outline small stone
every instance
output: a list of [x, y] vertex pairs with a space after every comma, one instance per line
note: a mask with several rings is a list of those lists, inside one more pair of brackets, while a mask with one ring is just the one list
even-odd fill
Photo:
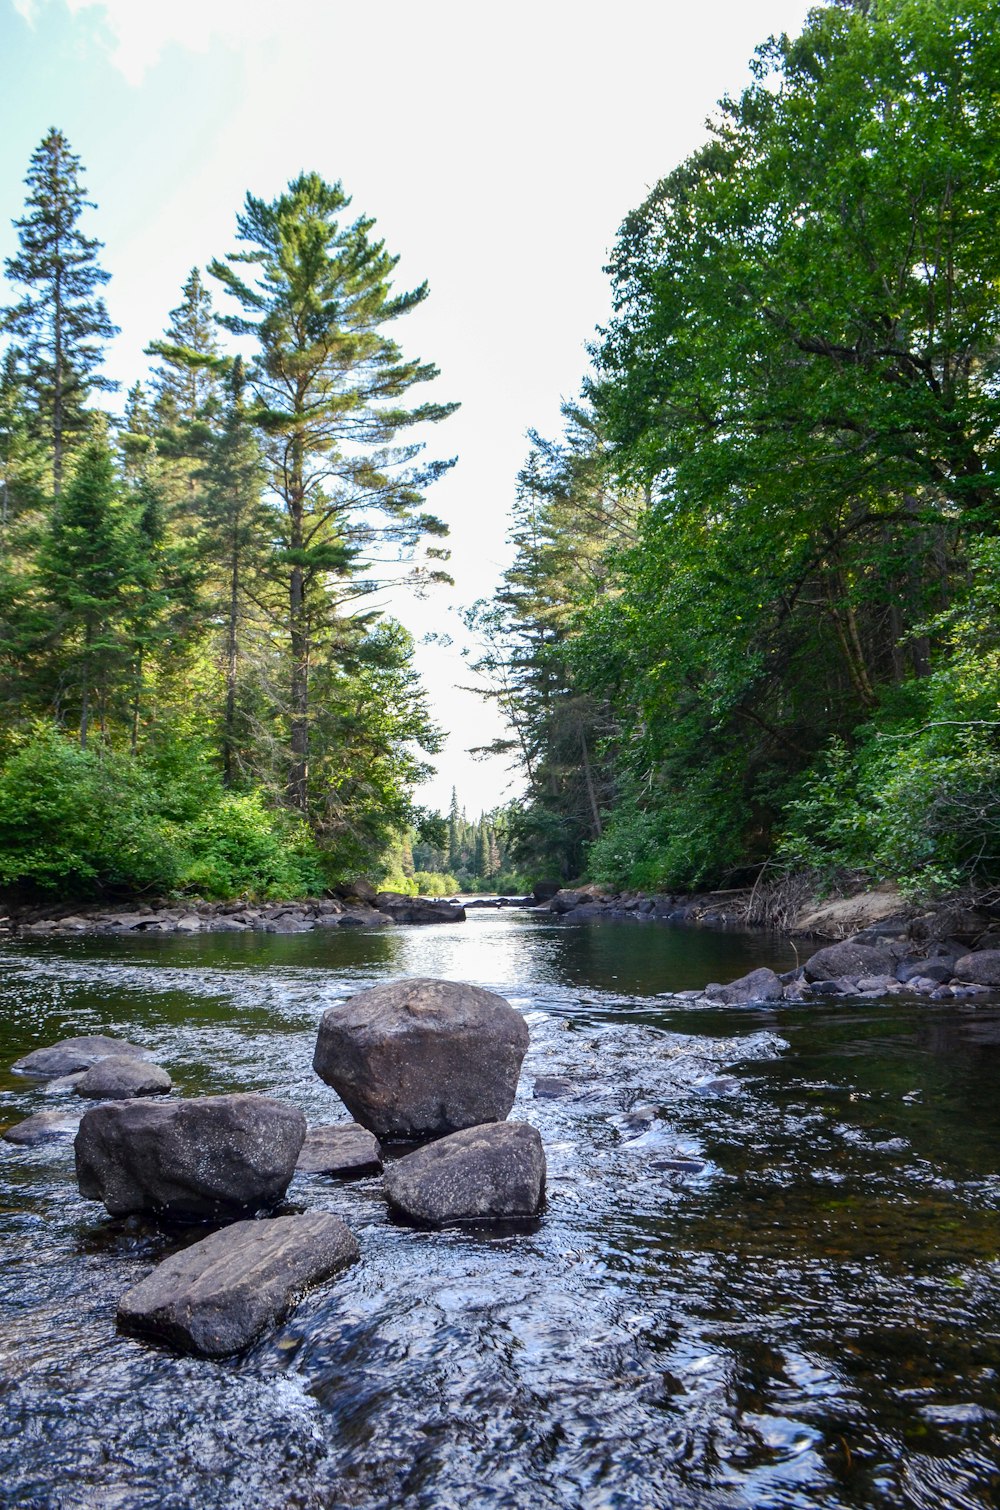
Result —
[[315, 1126], [308, 1131], [296, 1165], [297, 1172], [316, 1173], [344, 1177], [357, 1177], [380, 1172], [382, 1168], [381, 1148], [375, 1136], [357, 1123]]
[[120, 1056], [110, 1056], [99, 1061], [86, 1072], [75, 1086], [76, 1095], [90, 1099], [101, 1100], [123, 1100], [132, 1098], [168, 1094], [172, 1088], [171, 1077], [161, 1066], [144, 1061]]
[[388, 1166], [385, 1178], [387, 1198], [395, 1211], [413, 1220], [435, 1226], [462, 1221], [534, 1218], [541, 1209], [545, 1187], [545, 1158], [538, 1130], [524, 1123], [501, 1122], [468, 1128], [438, 1140]]
[[88, 1069], [100, 1059], [113, 1055], [117, 1056], [142, 1057], [145, 1052], [140, 1046], [104, 1035], [87, 1035], [64, 1039], [49, 1047], [37, 1049], [12, 1064], [10, 1071], [35, 1078], [49, 1080]]
[[81, 1114], [70, 1109], [39, 1112], [5, 1129], [2, 1135], [5, 1141], [17, 1145], [32, 1146], [74, 1136], [77, 1130]]
[[549, 1099], [558, 1099], [577, 1095], [580, 1089], [578, 1085], [570, 1079], [562, 1076], [553, 1076], [549, 1077], [539, 1077], [534, 1081], [533, 1094], [534, 1098]]
[[284, 1316], [302, 1290], [345, 1268], [360, 1256], [356, 1239], [340, 1218], [324, 1213], [312, 1212], [267, 1220], [238, 1222], [165, 1259], [147, 1278], [124, 1294], [118, 1308], [118, 1324], [124, 1332], [164, 1342], [179, 1350], [209, 1357], [225, 1356], [246, 1348], [269, 1326]]

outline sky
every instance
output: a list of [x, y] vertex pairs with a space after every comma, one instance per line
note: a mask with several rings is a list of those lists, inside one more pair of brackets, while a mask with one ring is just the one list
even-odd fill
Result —
[[466, 752], [503, 732], [495, 708], [471, 692], [461, 608], [489, 595], [511, 554], [506, 539], [517, 471], [527, 454], [527, 429], [558, 435], [561, 400], [575, 397], [588, 367], [586, 345], [610, 310], [606, 264], [619, 225], [655, 183], [699, 144], [715, 100], [743, 86], [752, 49], [772, 33], [799, 31], [809, 8], [802, 0], [598, 0], [507, 0], [502, 7], [456, 0], [383, 0], [377, 7], [323, 0], [0, 0], [0, 262], [17, 248], [11, 220], [22, 212], [29, 156], [50, 126], [60, 127], [83, 162], [92, 209], [83, 228], [103, 241], [109, 312], [122, 331], [109, 350], [106, 371], [126, 388], [146, 374], [144, 346], [162, 332], [189, 270], [235, 249], [234, 220], [247, 192], [272, 199], [304, 168], [339, 181], [399, 258], [398, 286], [430, 282], [431, 296], [394, 329], [405, 353], [435, 362], [442, 372], [433, 396], [463, 406], [432, 437], [433, 454], [458, 456], [458, 463], [428, 495], [428, 507], [450, 524], [454, 588], [390, 605], [418, 638], [418, 661], [436, 720], [448, 736], [435, 777], [417, 796], [426, 806], [447, 809], [452, 785], [471, 817], [516, 795], [520, 781], [503, 760], [474, 761]]

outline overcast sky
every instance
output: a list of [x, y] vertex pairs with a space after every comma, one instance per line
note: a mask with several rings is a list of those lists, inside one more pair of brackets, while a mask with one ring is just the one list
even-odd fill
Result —
[[752, 49], [770, 33], [799, 30], [809, 8], [802, 0], [704, 0], [698, 5], [642, 0], [509, 0], [501, 8], [455, 0], [383, 0], [378, 6], [309, 0], [0, 0], [0, 259], [16, 249], [10, 219], [21, 213], [28, 158], [51, 124], [62, 129], [85, 165], [89, 196], [98, 203], [86, 228], [105, 242], [109, 310], [122, 332], [109, 352], [108, 371], [126, 387], [146, 372], [142, 348], [162, 331], [188, 270], [234, 248], [234, 219], [247, 190], [271, 199], [303, 168], [343, 182], [356, 210], [375, 217], [407, 287], [429, 279], [432, 297], [395, 330], [405, 352], [439, 364], [438, 397], [461, 400], [462, 409], [433, 435], [437, 454], [458, 454], [459, 463], [427, 500], [451, 525], [455, 589], [395, 607], [418, 637], [434, 631], [451, 635], [454, 646], [421, 646], [420, 665], [448, 744], [422, 801], [445, 808], [453, 783], [470, 816], [494, 806], [515, 788], [502, 762], [473, 763], [464, 751], [499, 732], [492, 710], [455, 685], [466, 681], [457, 609], [489, 593], [506, 560], [507, 518], [528, 427], [558, 433], [560, 400], [575, 396], [587, 364], [585, 345], [608, 312], [607, 256], [623, 216], [704, 137], [704, 120], [718, 96], [743, 86]]

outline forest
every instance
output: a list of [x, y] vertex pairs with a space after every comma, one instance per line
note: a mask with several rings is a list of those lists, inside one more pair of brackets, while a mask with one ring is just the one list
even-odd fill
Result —
[[1000, 10], [989, 0], [845, 0], [813, 10], [801, 36], [772, 38], [756, 51], [748, 88], [720, 102], [702, 146], [665, 176], [622, 224], [609, 261], [614, 311], [591, 345], [592, 368], [556, 439], [534, 435], [518, 483], [511, 563], [496, 598], [469, 613], [510, 731], [504, 742], [527, 772], [528, 796], [511, 815], [512, 848], [523, 868], [565, 879], [586, 875], [609, 886], [685, 890], [810, 874], [822, 887], [887, 880], [926, 895], [1000, 883], [1000, 456], [1000, 138], [996, 123]]
[[[87, 202], [82, 165], [62, 132], [52, 127], [31, 158], [8, 282], [20, 298], [1, 313], [4, 348], [0, 395], [0, 884], [18, 892], [191, 891], [210, 897], [317, 893], [337, 878], [367, 871], [408, 885], [412, 843], [469, 874], [478, 857], [448, 823], [414, 808], [411, 796], [440, 740], [413, 669], [411, 636], [373, 601], [389, 582], [418, 589], [446, 580], [445, 526], [424, 508], [424, 491], [453, 463], [424, 458], [425, 434], [457, 406], [408, 395], [437, 377], [434, 365], [408, 360], [392, 336], [394, 322], [427, 297], [426, 284], [400, 293], [391, 284], [396, 261], [340, 187], [305, 172], [271, 203], [249, 194], [236, 222], [235, 250], [188, 275], [166, 328], [147, 348], [150, 371], [129, 390], [122, 417], [105, 412], [98, 401], [113, 387], [101, 370], [105, 345], [116, 333], [105, 302], [101, 247], [80, 225]], [[230, 312], [219, 313], [211, 289], [224, 296]]]
[[299, 895], [364, 872], [400, 889], [519, 888], [541, 879], [680, 891], [809, 874], [822, 886], [887, 880], [926, 895], [1000, 883], [1000, 539], [997, 522], [1000, 415], [1000, 139], [996, 127], [1000, 8], [994, 0], [835, 0], [812, 11], [801, 35], [772, 37], [755, 52], [748, 87], [718, 103], [703, 144], [623, 220], [609, 258], [613, 311], [590, 343], [591, 368], [555, 439], [532, 431], [513, 506], [512, 557], [495, 596], [466, 609], [479, 675], [508, 725], [496, 746], [524, 776], [525, 796], [477, 820], [415, 808], [413, 794], [440, 744], [405, 628], [377, 605], [385, 585], [448, 583], [446, 530], [424, 497], [453, 461], [426, 457], [427, 437], [457, 406], [426, 395], [438, 370], [404, 355], [392, 331], [428, 288], [394, 289], [395, 258], [338, 184], [304, 172], [272, 203], [247, 194], [230, 250], [191, 271], [120, 416], [106, 412], [102, 354], [112, 335], [99, 242], [83, 234], [84, 168], [55, 127], [32, 156], [7, 280], [16, 297], [0, 319], [0, 886], [31, 891]]

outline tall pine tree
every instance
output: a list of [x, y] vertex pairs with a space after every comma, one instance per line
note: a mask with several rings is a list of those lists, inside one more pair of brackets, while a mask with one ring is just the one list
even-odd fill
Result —
[[102, 243], [84, 235], [78, 225], [83, 209], [89, 205], [80, 178], [80, 161], [61, 132], [53, 126], [33, 154], [25, 182], [29, 190], [24, 217], [15, 222], [20, 244], [20, 253], [6, 262], [6, 277], [26, 291], [22, 300], [5, 310], [1, 327], [13, 337], [27, 386], [34, 399], [45, 439], [51, 445], [53, 492], [57, 497], [61, 490], [67, 444], [86, 429], [85, 404], [91, 389], [111, 391], [117, 386], [99, 372], [105, 342], [117, 333], [98, 290], [110, 279], [96, 259]]
[[310, 686], [317, 659], [339, 631], [336, 621], [346, 602], [374, 587], [359, 580], [386, 546], [395, 556], [412, 552], [423, 534], [442, 535], [445, 527], [421, 511], [423, 489], [451, 463], [414, 464], [420, 445], [396, 445], [398, 435], [416, 424], [443, 420], [456, 406], [425, 403], [408, 410], [400, 403], [408, 388], [436, 377], [434, 365], [405, 359], [385, 327], [426, 298], [426, 285], [396, 295], [389, 284], [397, 261], [372, 234], [372, 219], [341, 220], [350, 202], [339, 183], [327, 184], [316, 174], [304, 173], [270, 204], [249, 194], [236, 226], [244, 249], [209, 266], [243, 311], [222, 321], [235, 335], [256, 338], [260, 349], [248, 377], [256, 400], [252, 416], [264, 433], [271, 497], [277, 506], [273, 570], [283, 581], [285, 605], [281, 633], [287, 645], [288, 797], [302, 812], [308, 808], [311, 725]]

